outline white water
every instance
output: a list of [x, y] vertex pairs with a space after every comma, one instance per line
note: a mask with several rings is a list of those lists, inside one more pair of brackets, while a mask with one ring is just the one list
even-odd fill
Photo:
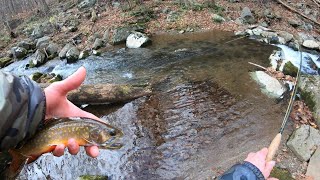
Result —
[[[274, 55], [278, 57], [274, 58], [271, 58], [270, 57], [272, 66], [275, 68], [277, 63], [276, 61], [280, 59], [284, 60], [283, 61], [282, 65], [280, 67], [281, 72], [285, 63], [291, 61], [293, 65], [299, 68], [300, 64], [300, 52], [298, 51], [296, 51], [284, 45], [275, 45], [280, 48], [281, 48], [281, 51], [278, 51], [276, 55]], [[315, 55], [306, 52], [302, 52], [302, 73], [311, 74], [318, 74], [317, 70], [312, 69], [311, 65], [314, 64], [318, 67], [316, 68], [320, 68], [320, 54]]]

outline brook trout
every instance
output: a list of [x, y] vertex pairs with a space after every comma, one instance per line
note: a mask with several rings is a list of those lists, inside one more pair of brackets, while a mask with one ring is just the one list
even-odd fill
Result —
[[58, 118], [60, 119], [50, 120], [50, 123], [46, 124], [45, 127], [29, 140], [19, 149], [10, 149], [9, 152], [12, 157], [12, 161], [10, 165], [7, 173], [7, 177], [11, 179], [17, 176], [20, 172], [24, 165], [30, 163], [34, 161], [44, 153], [50, 152], [54, 149], [56, 145], [61, 144], [67, 145], [68, 139], [74, 138], [80, 146], [90, 146], [95, 145], [102, 149], [118, 149], [122, 147], [122, 145], [116, 142], [119, 138], [123, 136], [122, 131], [102, 121], [99, 121], [87, 118]]

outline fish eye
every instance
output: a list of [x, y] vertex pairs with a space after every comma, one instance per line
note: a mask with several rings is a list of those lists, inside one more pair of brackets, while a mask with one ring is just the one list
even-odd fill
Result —
[[111, 129], [109, 132], [109, 135], [112, 136], [116, 136], [116, 134], [117, 134], [115, 129]]

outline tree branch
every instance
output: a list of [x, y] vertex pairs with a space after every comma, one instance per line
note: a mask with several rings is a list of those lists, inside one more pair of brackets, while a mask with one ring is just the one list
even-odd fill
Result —
[[311, 21], [317, 25], [320, 26], [320, 23], [319, 23], [316, 21], [303, 14], [296, 10], [291, 7], [282, 1], [280, 0], [276, 0], [276, 1], [284, 6], [295, 13], [296, 13], [308, 20]]

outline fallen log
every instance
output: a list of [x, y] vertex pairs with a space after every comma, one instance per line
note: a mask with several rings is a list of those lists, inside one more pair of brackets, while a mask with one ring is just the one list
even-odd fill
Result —
[[[127, 102], [134, 99], [144, 96], [150, 95], [152, 92], [149, 86], [143, 85], [138, 85], [116, 84], [95, 84], [93, 85], [82, 85], [77, 89], [69, 92], [67, 96], [68, 100], [69, 100], [75, 104], [102, 104], [122, 102]], [[50, 84], [41, 83], [40, 86], [43, 88], [48, 87]]]

